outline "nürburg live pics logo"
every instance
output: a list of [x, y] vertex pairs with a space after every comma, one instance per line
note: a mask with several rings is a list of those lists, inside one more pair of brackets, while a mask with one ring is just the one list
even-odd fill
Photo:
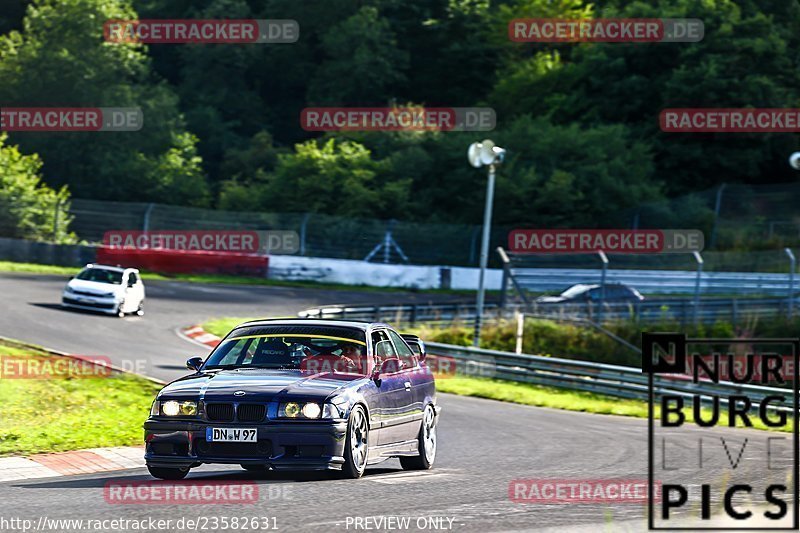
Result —
[[[769, 338], [734, 339], [724, 338], [693, 339], [678, 333], [642, 333], [642, 366], [647, 377], [649, 398], [648, 437], [648, 529], [665, 531], [746, 530], [753, 531], [798, 530], [798, 357], [800, 338]], [[653, 498], [657, 489], [661, 497]]]

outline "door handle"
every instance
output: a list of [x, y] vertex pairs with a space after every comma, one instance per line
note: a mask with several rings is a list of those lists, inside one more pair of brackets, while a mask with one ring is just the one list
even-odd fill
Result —
[[411, 383], [407, 381], [407, 382], [404, 383], [405, 390], [410, 391], [411, 389]]

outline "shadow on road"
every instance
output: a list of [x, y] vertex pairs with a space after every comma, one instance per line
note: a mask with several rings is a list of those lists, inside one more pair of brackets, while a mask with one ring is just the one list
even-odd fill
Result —
[[[200, 471], [189, 475], [186, 479], [179, 481], [166, 481], [158, 480], [147, 474], [133, 474], [131, 469], [105, 473], [96, 478], [97, 474], [67, 476], [56, 481], [50, 480], [32, 480], [12, 485], [16, 488], [27, 488], [40, 489], [44, 488], [61, 489], [72, 489], [103, 488], [110, 482], [128, 481], [132, 482], [151, 481], [158, 484], [173, 485], [187, 482], [242, 481], [293, 483], [322, 482], [329, 481], [349, 481], [339, 477], [337, 471], [307, 472], [267, 471], [261, 472], [232, 471], [204, 472]], [[364, 477], [368, 478], [397, 473], [403, 469], [375, 468], [366, 470]]]

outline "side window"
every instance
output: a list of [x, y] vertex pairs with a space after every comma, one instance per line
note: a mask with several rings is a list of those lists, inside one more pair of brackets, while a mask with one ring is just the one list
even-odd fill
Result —
[[401, 369], [413, 368], [416, 363], [414, 354], [411, 349], [407, 346], [403, 340], [395, 331], [389, 330], [389, 334], [396, 348], [398, 356], [401, 361]]

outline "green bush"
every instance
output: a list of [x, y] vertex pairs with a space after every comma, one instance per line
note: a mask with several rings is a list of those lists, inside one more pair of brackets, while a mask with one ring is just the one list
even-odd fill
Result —
[[[544, 319], [530, 318], [525, 320], [523, 339], [523, 353], [629, 366], [640, 366], [641, 362], [639, 354], [610, 335], [588, 325], [558, 322]], [[800, 329], [800, 317], [791, 319], [785, 317], [766, 320], [747, 317], [735, 325], [725, 321], [719, 321], [712, 324], [683, 327], [677, 322], [665, 321], [655, 324], [642, 324], [630, 319], [603, 325], [605, 330], [637, 347], [641, 348], [641, 335], [642, 331], [684, 332], [691, 338], [740, 338], [763, 337], [794, 337]], [[481, 338], [481, 348], [514, 352], [516, 344], [516, 321], [504, 320], [484, 327]], [[459, 324], [444, 328], [418, 327], [415, 332], [427, 341], [465, 346], [471, 345], [473, 329]]]

